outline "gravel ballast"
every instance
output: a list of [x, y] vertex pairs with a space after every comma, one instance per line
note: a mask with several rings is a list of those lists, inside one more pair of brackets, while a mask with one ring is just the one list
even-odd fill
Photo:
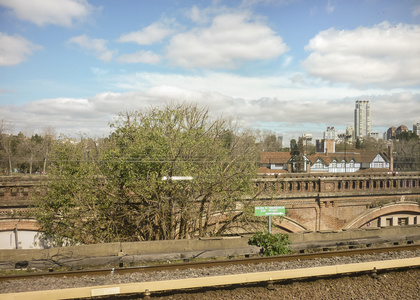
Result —
[[[128, 274], [114, 274], [95, 276], [69, 277], [45, 277], [30, 279], [4, 281], [0, 282], [0, 289], [1, 293], [10, 293], [69, 288], [130, 283], [178, 279], [187, 278], [194, 278], [210, 276], [217, 276], [231, 274], [273, 271], [334, 265], [366, 262], [373, 261], [399, 259], [415, 257], [420, 257], [420, 250], [413, 251], [402, 251], [350, 256], [346, 256], [307, 260], [303, 260], [240, 265], [231, 265], [223, 267], [214, 267], [194, 269], [193, 268], [173, 271], [144, 272], [140, 272]], [[394, 288], [398, 289], [407, 284], [411, 287], [415, 282], [414, 288], [420, 297], [419, 284], [420, 280], [418, 268], [405, 272], [395, 272], [398, 274], [406, 274], [407, 278], [401, 281], [402, 286], [395, 282]], [[328, 287], [329, 281], [322, 280], [328, 286], [321, 289], [322, 291], [335, 289], [335, 286]], [[394, 298], [374, 297], [370, 299], [393, 299]], [[298, 296], [295, 298], [282, 298], [283, 299], [305, 299]], [[380, 278], [386, 278], [387, 274], [382, 274]], [[357, 280], [350, 276], [348, 280]], [[356, 297], [352, 299], [369, 299]], [[240, 299], [252, 299], [248, 298], [240, 297]], [[408, 298], [400, 297], [400, 299], [412, 299]], [[276, 287], [282, 289], [282, 285]], [[233, 298], [224, 298], [227, 299], [235, 299]]]

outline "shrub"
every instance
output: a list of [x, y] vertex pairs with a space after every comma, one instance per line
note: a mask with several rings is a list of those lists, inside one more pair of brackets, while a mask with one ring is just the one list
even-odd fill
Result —
[[282, 255], [292, 253], [288, 245], [291, 244], [288, 234], [284, 234], [280, 233], [276, 234], [272, 234], [267, 232], [258, 232], [249, 239], [248, 244], [251, 245], [255, 245], [261, 248], [259, 253], [263, 256], [267, 256]]

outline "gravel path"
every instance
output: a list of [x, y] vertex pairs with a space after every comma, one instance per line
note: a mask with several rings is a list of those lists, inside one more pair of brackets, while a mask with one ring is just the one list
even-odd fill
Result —
[[[98, 276], [90, 276], [62, 278], [46, 277], [31, 279], [6, 281], [0, 282], [0, 293], [26, 292], [29, 291], [70, 288], [88, 286], [106, 285], [153, 281], [187, 278], [193, 278], [211, 276], [257, 272], [316, 267], [321, 266], [353, 263], [384, 260], [408, 258], [413, 257], [420, 257], [420, 250], [410, 251], [391, 252], [366, 255], [359, 255], [348, 257], [337, 257], [309, 260], [302, 260], [287, 262], [275, 262], [262, 264], [233, 265], [226, 267], [215, 267], [195, 269], [188, 269], [173, 271], [162, 271], [150, 273], [113, 274]], [[340, 287], [340, 283], [335, 283], [330, 286], [327, 283], [323, 284], [324, 288], [319, 287], [319, 293], [334, 290], [350, 296], [345, 299], [420, 299], [419, 286], [420, 278], [418, 269], [407, 271], [401, 280], [397, 280], [393, 286], [395, 291], [402, 288], [408, 292], [413, 290], [408, 287], [414, 288], [419, 297], [413, 298], [397, 297], [399, 298], [388, 298], [384, 296], [363, 298], [351, 298], [352, 290], [348, 288], [342, 288], [349, 284], [358, 281], [360, 277], [350, 277], [342, 278], [344, 286]], [[353, 283], [361, 287], [353, 289], [356, 296], [363, 291], [362, 284], [363, 280], [359, 283]], [[379, 280], [368, 283], [367, 280], [364, 285], [371, 285], [376, 286], [382, 282]], [[330, 280], [320, 280], [315, 282], [312, 288], [317, 289], [316, 286], [320, 284], [319, 282], [330, 282]], [[308, 299], [300, 295], [298, 291], [295, 298], [281, 298], [284, 299]], [[288, 284], [287, 288], [293, 289], [294, 284]], [[387, 278], [388, 274], [382, 274], [381, 278]], [[283, 289], [283, 285], [277, 286], [277, 289]], [[241, 297], [236, 299], [250, 299], [252, 298]], [[321, 299], [339, 299], [337, 298], [326, 298], [322, 297]], [[185, 299], [183, 298], [164, 298], [167, 299]], [[308, 284], [311, 282], [303, 282], [299, 284]], [[226, 299], [235, 299], [228, 296]], [[331, 279], [334, 282], [339, 279]], [[413, 282], [417, 283], [413, 287]], [[395, 274], [404, 274], [398, 272]], [[381, 287], [378, 292], [382, 291]], [[264, 289], [267, 294], [267, 289]]]

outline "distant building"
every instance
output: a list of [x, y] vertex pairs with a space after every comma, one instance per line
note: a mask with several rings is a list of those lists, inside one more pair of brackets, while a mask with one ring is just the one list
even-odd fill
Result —
[[331, 139], [319, 139], [317, 140], [316, 141], [316, 153], [334, 153], [335, 151], [335, 140]]
[[353, 141], [355, 137], [355, 133], [354, 126], [350, 126], [352, 125], [348, 126], [347, 125], [346, 131], [347, 141], [351, 142]]
[[377, 140], [379, 139], [379, 132], [370, 132], [369, 137], [373, 138]]
[[417, 123], [413, 125], [413, 133], [418, 134], [416, 135], [420, 137], [420, 123]]
[[278, 135], [277, 140], [281, 148], [283, 148], [283, 136], [279, 136]]
[[312, 140], [313, 137], [312, 134], [306, 133], [304, 134], [302, 134], [303, 141], [304, 140], [308, 140], [308, 141]]
[[327, 127], [327, 129], [328, 130], [324, 131], [323, 136], [325, 140], [335, 140], [337, 139], [337, 135], [336, 131], [334, 127]]
[[397, 136], [402, 133], [404, 132], [408, 132], [409, 131], [408, 127], [404, 125], [401, 125], [396, 129], [395, 134]]
[[370, 136], [370, 134], [372, 131], [371, 113], [369, 101], [367, 100], [357, 100], [354, 112], [354, 122], [355, 134], [355, 138], [362, 138], [366, 136]]
[[393, 126], [389, 128], [386, 132], [386, 138], [384, 139], [389, 140], [395, 139], [396, 135], [396, 128]]

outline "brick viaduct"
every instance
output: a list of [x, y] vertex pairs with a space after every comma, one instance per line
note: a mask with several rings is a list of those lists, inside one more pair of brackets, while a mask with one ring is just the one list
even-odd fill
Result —
[[259, 205], [270, 206], [286, 206], [286, 216], [282, 219], [278, 218], [276, 225], [280, 231], [292, 232], [348, 229], [352, 228], [398, 226], [403, 225], [420, 224], [420, 173], [403, 173], [374, 172], [370, 173], [310, 174], [291, 174], [284, 177], [274, 178], [265, 178], [255, 181], [261, 194], [258, 199]]
[[[386, 172], [371, 172], [373, 173], [305, 174], [294, 174], [282, 175], [277, 178], [259, 178], [254, 180], [260, 194], [255, 201], [255, 206], [285, 206], [287, 215], [283, 218], [273, 217], [273, 231], [291, 232], [331, 230], [338, 230], [354, 228], [396, 226], [416, 224], [420, 224], [420, 172], [416, 172], [393, 174]], [[34, 220], [13, 217], [12, 212], [18, 212], [27, 211], [31, 203], [31, 194], [37, 189], [42, 188], [42, 184], [47, 180], [46, 176], [26, 176], [19, 177], [11, 176], [0, 177], [0, 231], [21, 230], [38, 230]]]

